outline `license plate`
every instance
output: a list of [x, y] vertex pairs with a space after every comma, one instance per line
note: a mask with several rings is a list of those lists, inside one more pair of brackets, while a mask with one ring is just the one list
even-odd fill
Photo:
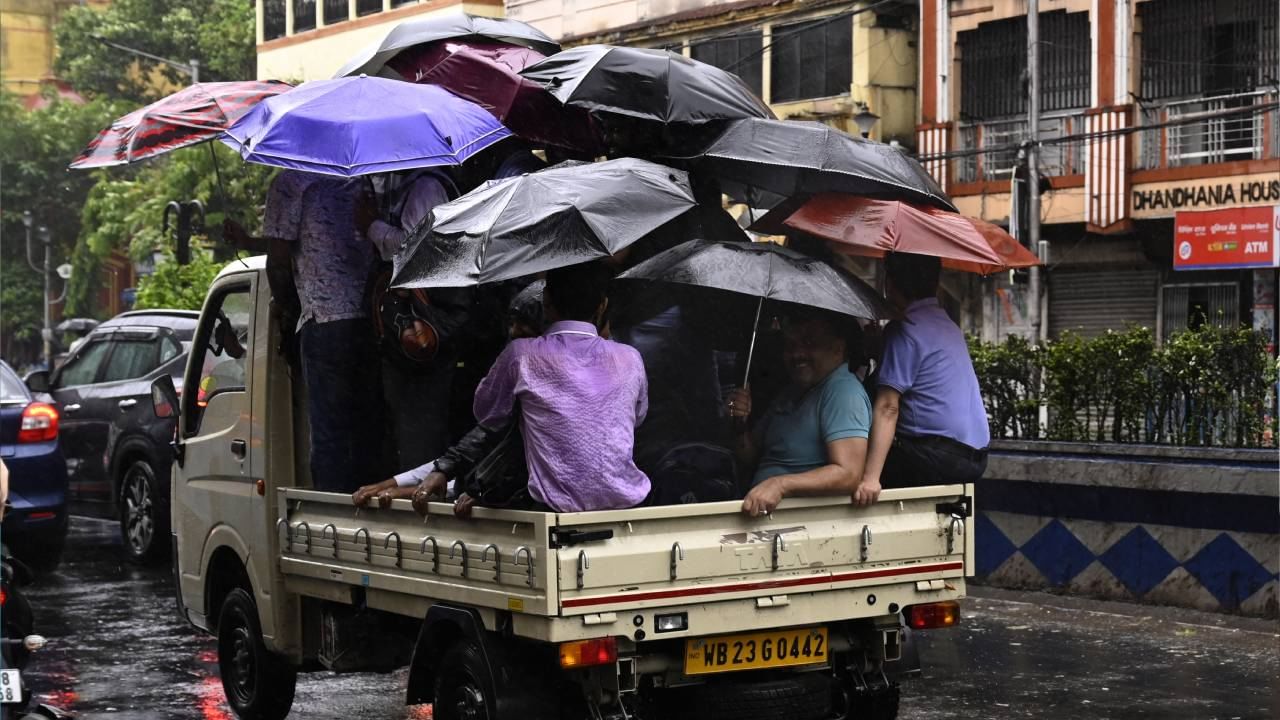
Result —
[[19, 671], [15, 669], [5, 669], [0, 671], [0, 703], [7, 704], [22, 702], [23, 698]]
[[686, 640], [685, 673], [691, 675], [825, 663], [828, 656], [826, 627], [818, 627], [693, 639]]

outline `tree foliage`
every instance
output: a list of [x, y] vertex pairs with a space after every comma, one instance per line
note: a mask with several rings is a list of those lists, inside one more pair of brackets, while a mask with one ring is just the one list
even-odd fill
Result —
[[[27, 110], [17, 96], [0, 92], [0, 234], [5, 239], [0, 250], [0, 304], [0, 349], [9, 360], [28, 361], [38, 352], [42, 282], [38, 273], [31, 270], [25, 258], [25, 228], [22, 222], [23, 212], [30, 211], [35, 225], [48, 226], [52, 242], [52, 265], [68, 261], [81, 230], [80, 209], [97, 178], [91, 173], [67, 172], [67, 165], [98, 130], [124, 111], [126, 107], [106, 99], [80, 104], [54, 98], [43, 109]], [[33, 247], [36, 263], [42, 262], [43, 252], [36, 243]], [[54, 292], [59, 292], [61, 280], [54, 279]]]
[[157, 264], [153, 273], [142, 278], [139, 283], [135, 309], [155, 309], [159, 308], [197, 310], [201, 309], [207, 290], [224, 264], [216, 262], [205, 252], [195, 252], [189, 264], [181, 265], [171, 256]]
[[200, 79], [204, 81], [253, 79], [256, 73], [254, 5], [244, 0], [115, 0], [107, 8], [71, 7], [61, 18], [54, 32], [59, 51], [54, 71], [82, 93], [126, 99], [138, 103], [151, 102], [166, 93], [155, 80], [162, 77], [171, 86], [185, 86], [189, 81], [187, 74], [162, 63], [142, 59], [103, 43], [101, 39], [185, 64], [193, 58], [200, 62]]

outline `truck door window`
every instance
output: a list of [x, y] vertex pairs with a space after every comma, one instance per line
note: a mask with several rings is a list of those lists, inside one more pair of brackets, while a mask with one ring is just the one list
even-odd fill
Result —
[[61, 368], [54, 383], [56, 387], [70, 387], [88, 384], [95, 382], [98, 376], [99, 371], [108, 353], [109, 343], [104, 340], [95, 340], [86, 345], [70, 360]]
[[224, 393], [244, 393], [246, 386], [247, 350], [251, 328], [252, 298], [249, 286], [240, 286], [227, 289], [211, 300], [206, 309], [192, 352], [201, 362], [192, 369], [198, 371], [193, 393], [184, 393], [184, 412], [190, 420], [187, 425], [187, 434], [191, 435], [198, 431], [201, 414], [212, 399]]

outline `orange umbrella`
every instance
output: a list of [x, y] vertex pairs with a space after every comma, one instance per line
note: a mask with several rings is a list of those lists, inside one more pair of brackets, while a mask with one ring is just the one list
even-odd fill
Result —
[[[782, 225], [832, 242], [837, 251], [859, 256], [880, 257], [892, 252], [910, 253], [940, 257], [944, 267], [986, 275], [997, 272], [1041, 264], [1038, 258], [1003, 229], [991, 223], [935, 208], [850, 195], [829, 193], [815, 196], [781, 221]], [[767, 216], [761, 224], [769, 224]]]

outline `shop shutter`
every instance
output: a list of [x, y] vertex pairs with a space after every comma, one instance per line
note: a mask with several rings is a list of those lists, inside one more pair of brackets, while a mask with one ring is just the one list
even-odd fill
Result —
[[1129, 324], [1143, 325], [1155, 331], [1157, 318], [1159, 271], [1133, 268], [1121, 269], [1112, 268], [1076, 269], [1054, 269], [1050, 275], [1049, 300], [1049, 331], [1054, 338], [1066, 329], [1087, 336], [1095, 336], [1109, 329], [1122, 330]]

